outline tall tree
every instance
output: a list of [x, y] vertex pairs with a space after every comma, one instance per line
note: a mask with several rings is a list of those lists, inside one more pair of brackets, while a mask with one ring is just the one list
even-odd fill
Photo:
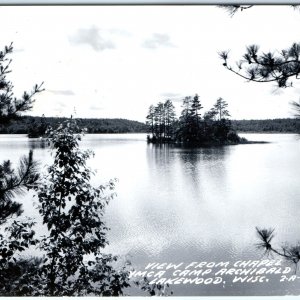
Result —
[[185, 123], [189, 123], [189, 121], [191, 114], [192, 97], [190, 96], [186, 96], [183, 100], [182, 108], [183, 108], [182, 112], [181, 113], [181, 120]]
[[183, 108], [180, 118], [180, 135], [183, 142], [194, 143], [199, 143], [202, 137], [203, 132], [202, 132], [200, 124], [201, 116], [200, 110], [203, 108], [200, 102], [198, 94], [193, 97], [189, 96], [184, 98], [182, 106]]
[[149, 131], [152, 135], [153, 137], [154, 133], [154, 129], [155, 115], [155, 108], [152, 104], [149, 108], [148, 114], [146, 118], [146, 123], [148, 127], [148, 133]]
[[164, 104], [165, 116], [165, 137], [168, 139], [172, 138], [173, 134], [173, 130], [175, 118], [176, 117], [175, 108], [171, 100], [166, 100]]
[[215, 109], [214, 107], [212, 108], [204, 114], [204, 121], [211, 122], [215, 120], [216, 115], [218, 115], [218, 113]]
[[222, 97], [218, 98], [214, 106], [214, 109], [216, 113], [217, 116], [218, 114], [219, 121], [226, 118], [230, 116], [228, 109], [227, 111], [228, 104]]
[[201, 115], [200, 111], [203, 107], [200, 102], [199, 97], [197, 94], [193, 97], [193, 99], [191, 103], [191, 115], [195, 120], [198, 130], [199, 128], [200, 123]]
[[159, 102], [155, 107], [154, 111], [155, 129], [155, 136], [161, 141], [165, 133], [165, 119], [164, 104], [161, 102]]

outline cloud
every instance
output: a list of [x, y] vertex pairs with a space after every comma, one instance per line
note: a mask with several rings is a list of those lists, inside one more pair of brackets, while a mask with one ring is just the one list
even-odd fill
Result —
[[76, 94], [71, 90], [50, 90], [52, 89], [48, 90], [47, 91], [53, 94], [58, 95], [71, 96]]
[[170, 40], [170, 36], [166, 34], [164, 34], [154, 33], [151, 38], [147, 39], [143, 42], [142, 46], [149, 49], [156, 49], [160, 47], [175, 47]]
[[130, 32], [123, 29], [116, 28], [112, 28], [108, 30], [109, 33], [121, 36], [123, 36], [128, 37], [133, 35]]
[[98, 28], [94, 26], [91, 27], [87, 29], [85, 28], [78, 29], [78, 30], [75, 35], [74, 35], [68, 38], [71, 44], [76, 45], [85, 44], [90, 46], [96, 51], [102, 51], [106, 49], [114, 49], [115, 47], [114, 43], [110, 40], [103, 37]]

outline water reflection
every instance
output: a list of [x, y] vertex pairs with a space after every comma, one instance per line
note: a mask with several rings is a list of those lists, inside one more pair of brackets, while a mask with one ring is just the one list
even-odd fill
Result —
[[[184, 262], [212, 260], [218, 261], [222, 260], [257, 259], [262, 257], [255, 247], [255, 226], [276, 228], [276, 238], [279, 244], [286, 241], [292, 243], [299, 234], [298, 217], [300, 191], [299, 178], [300, 162], [299, 158], [300, 142], [295, 135], [265, 135], [244, 135], [250, 140], [264, 140], [272, 143], [204, 148], [199, 149], [179, 147], [171, 145], [147, 145], [145, 135], [86, 135], [83, 140], [80, 147], [93, 149], [96, 155], [90, 162], [91, 167], [98, 171], [93, 184], [99, 184], [117, 176], [119, 180], [116, 187], [117, 197], [108, 205], [105, 217], [108, 225], [111, 229], [109, 236], [110, 245], [108, 251], [118, 254], [131, 254], [134, 266], [141, 267], [150, 262]], [[34, 156], [45, 164], [50, 162], [50, 154], [44, 141], [37, 139], [28, 140], [25, 136], [0, 137], [0, 157], [19, 159], [20, 155], [28, 153], [28, 148], [34, 148]], [[212, 293], [209, 288], [185, 286], [177, 289], [176, 295], [202, 295]], [[32, 214], [31, 199], [25, 198], [24, 209], [26, 213]], [[238, 294], [243, 292], [243, 286], [240, 290], [227, 287], [225, 292]], [[226, 294], [221, 286], [218, 291], [214, 288], [214, 294]], [[247, 291], [248, 294], [259, 294], [258, 289]], [[281, 287], [270, 287], [280, 294]], [[264, 286], [261, 291], [267, 291]]]
[[[148, 168], [152, 171], [151, 177], [167, 177], [168, 179], [167, 186], [182, 186], [182, 188], [187, 187], [184, 189], [194, 190], [197, 198], [201, 197], [201, 193], [210, 188], [212, 184], [217, 188], [220, 188], [226, 184], [224, 180], [227, 172], [226, 169], [226, 158], [231, 155], [232, 147], [228, 146], [224, 147], [198, 148], [188, 148], [169, 145], [148, 145], [147, 150], [147, 156]], [[209, 177], [209, 182], [207, 182], [207, 177]]]
[[28, 144], [30, 149], [42, 149], [49, 148], [49, 144], [47, 140], [43, 138], [29, 138], [28, 140]]

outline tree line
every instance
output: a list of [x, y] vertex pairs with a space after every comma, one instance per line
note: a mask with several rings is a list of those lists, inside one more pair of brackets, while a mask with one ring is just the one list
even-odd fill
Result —
[[[8, 123], [0, 125], [0, 134], [28, 134], [29, 137], [37, 137], [45, 135], [46, 130], [48, 126], [53, 127], [57, 127], [60, 123], [65, 121], [68, 118], [49, 117], [25, 116], [21, 116], [16, 119], [12, 120]], [[85, 128], [87, 133], [139, 133], [146, 132], [147, 126], [141, 122], [124, 119], [117, 118], [113, 119], [99, 118], [100, 119], [92, 118], [77, 118], [78, 125], [82, 128]]]
[[[26, 116], [20, 116], [15, 119], [0, 125], [0, 134], [26, 134], [30, 137], [37, 137], [44, 136], [48, 126], [53, 127], [57, 127], [62, 122], [66, 121], [68, 118], [50, 117]], [[103, 119], [77, 118], [78, 125], [82, 128], [85, 128], [87, 133], [92, 134], [96, 133], [100, 134], [107, 133], [144, 133], [149, 132], [149, 124], [147, 125], [141, 122], [124, 119]], [[255, 132], [278, 133], [300, 133], [300, 122], [299, 118], [287, 118], [279, 119], [249, 120], [231, 120], [232, 129], [237, 132]], [[165, 134], [170, 136], [172, 132], [171, 131], [170, 123], [166, 123], [166, 130]], [[170, 116], [168, 119], [171, 120]]]
[[283, 119], [279, 118], [277, 119], [252, 120], [231, 120], [232, 127], [235, 131], [242, 132], [247, 132], [268, 133], [300, 133], [300, 118], [287, 118]]
[[167, 100], [164, 102], [159, 102], [156, 106], [152, 105], [149, 108], [148, 114], [146, 118], [146, 123], [148, 127], [148, 141], [152, 143], [178, 143], [198, 145], [221, 144], [228, 144], [245, 142], [245, 139], [240, 138], [233, 129], [229, 118], [230, 114], [227, 108], [228, 104], [224, 99], [220, 97], [209, 111], [203, 113], [203, 107], [197, 93], [195, 96], [188, 96], [183, 99], [182, 110], [179, 118], [176, 119], [175, 108], [171, 100]]

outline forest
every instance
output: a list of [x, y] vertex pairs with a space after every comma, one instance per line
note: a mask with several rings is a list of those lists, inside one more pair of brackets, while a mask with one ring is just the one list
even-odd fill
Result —
[[296, 118], [280, 118], [276, 119], [271, 119], [249, 120], [231, 120], [232, 127], [235, 131], [239, 132], [243, 132], [266, 133], [300, 133], [300, 119]]
[[[38, 137], [44, 135], [47, 127], [57, 127], [60, 123], [65, 121], [68, 118], [26, 116], [22, 116], [18, 118], [13, 120], [8, 124], [0, 124], [0, 134], [28, 134], [29, 137]], [[98, 119], [87, 118], [89, 119], [81, 118], [77, 118], [78, 125], [82, 128], [86, 128], [87, 133], [135, 133], [146, 132], [146, 125], [140, 122], [117, 118], [113, 119], [100, 118]]]

